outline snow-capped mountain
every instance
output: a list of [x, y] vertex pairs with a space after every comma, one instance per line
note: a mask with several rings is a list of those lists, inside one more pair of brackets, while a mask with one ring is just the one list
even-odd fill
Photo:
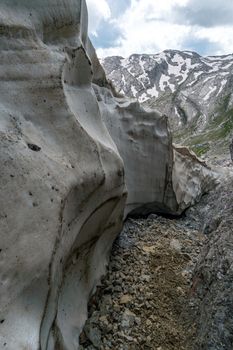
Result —
[[[194, 52], [188, 51], [167, 50], [158, 54], [134, 54], [127, 58], [123, 58], [118, 56], [108, 57], [102, 60], [102, 63], [109, 79], [113, 82], [118, 92], [137, 99], [141, 102], [152, 107], [169, 116], [171, 126], [178, 140], [184, 142], [186, 137], [188, 141], [185, 144], [191, 143], [195, 146], [204, 142], [208, 144], [205, 151], [209, 148], [211, 142], [221, 139], [229, 137], [233, 128], [233, 55], [203, 57]], [[203, 148], [202, 147], [199, 153], [202, 154]]]

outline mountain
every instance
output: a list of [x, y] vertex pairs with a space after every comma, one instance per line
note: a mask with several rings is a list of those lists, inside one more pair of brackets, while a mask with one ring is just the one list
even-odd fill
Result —
[[108, 77], [116, 87], [117, 91], [130, 97], [136, 98], [146, 106], [152, 107], [169, 116], [171, 127], [174, 133], [175, 141], [190, 146], [199, 156], [206, 154], [213, 156], [229, 153], [229, 141], [233, 127], [233, 55], [203, 57], [194, 52], [188, 51], [167, 50], [157, 54], [134, 54], [127, 58], [117, 56], [109, 57], [101, 60]]

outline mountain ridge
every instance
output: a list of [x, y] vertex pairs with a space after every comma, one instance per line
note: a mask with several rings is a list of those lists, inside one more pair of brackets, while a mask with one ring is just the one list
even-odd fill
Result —
[[[168, 115], [171, 127], [174, 132], [175, 141], [191, 146], [198, 155], [202, 155], [210, 150], [213, 141], [220, 145], [221, 152], [226, 152], [228, 148], [228, 142], [231, 136], [233, 125], [233, 54], [218, 56], [208, 56], [204, 57], [193, 51], [166, 50], [157, 54], [134, 54], [126, 58], [118, 56], [107, 57], [101, 60], [108, 78], [112, 81], [118, 92], [137, 99], [146, 106], [156, 109], [162, 113]], [[203, 146], [203, 142], [208, 144]]]

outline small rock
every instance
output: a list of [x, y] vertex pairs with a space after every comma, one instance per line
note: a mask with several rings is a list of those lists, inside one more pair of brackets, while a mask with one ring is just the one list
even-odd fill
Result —
[[104, 296], [103, 299], [103, 303], [105, 303], [107, 305], [111, 305], [112, 303], [112, 299], [111, 295], [108, 295], [108, 294]]
[[142, 249], [144, 252], [149, 253], [155, 253], [156, 247], [157, 246], [143, 246]]
[[85, 344], [87, 340], [87, 337], [84, 331], [80, 334], [79, 339], [80, 344]]
[[133, 326], [135, 322], [136, 315], [130, 311], [131, 310], [126, 309], [123, 314], [121, 324], [122, 328], [129, 328]]
[[126, 304], [132, 301], [132, 299], [133, 299], [131, 295], [125, 294], [127, 295], [123, 295], [120, 300], [120, 304]]
[[100, 330], [96, 327], [92, 327], [91, 325], [87, 324], [85, 328], [85, 333], [87, 337], [94, 346], [98, 349], [100, 348], [101, 344], [101, 334]]
[[99, 321], [104, 323], [108, 323], [107, 316], [101, 316], [99, 319]]
[[177, 292], [182, 295], [186, 294], [185, 293], [183, 289], [181, 287], [177, 287]]
[[140, 281], [145, 282], [150, 282], [150, 276], [148, 275], [143, 274], [140, 278]]
[[141, 323], [141, 319], [139, 317], [135, 317], [135, 323], [138, 325], [142, 324]]
[[170, 248], [175, 251], [179, 253], [181, 252], [181, 249], [182, 247], [180, 243], [177, 239], [172, 239], [170, 243]]
[[117, 292], [121, 292], [122, 291], [122, 287], [118, 285], [114, 287], [114, 291]]
[[159, 216], [156, 214], [150, 214], [148, 217], [149, 220], [157, 220]]

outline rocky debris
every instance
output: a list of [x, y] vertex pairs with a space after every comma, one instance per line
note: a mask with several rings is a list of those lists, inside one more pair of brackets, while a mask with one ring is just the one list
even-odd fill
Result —
[[[216, 190], [203, 197], [200, 203], [186, 211], [185, 215], [176, 219], [165, 218], [152, 214], [146, 219], [127, 219], [122, 232], [115, 243], [113, 249], [108, 274], [103, 280], [102, 286], [97, 288], [96, 296], [89, 302], [89, 313], [88, 326], [99, 327], [101, 334], [101, 344], [97, 349], [105, 350], [114, 349], [161, 349], [168, 350], [172, 349], [201, 350], [231, 350], [233, 346], [233, 324], [232, 320], [233, 300], [233, 246], [232, 225], [233, 209], [232, 205], [233, 197], [233, 172], [227, 172], [222, 178], [222, 182]], [[83, 349], [91, 349], [92, 344], [89, 339]]]
[[195, 350], [203, 349], [204, 350], [228, 350], [233, 349], [233, 321], [232, 317], [233, 303], [233, 237], [232, 233], [233, 221], [233, 172], [228, 172], [223, 179], [216, 191], [212, 191], [209, 195], [203, 197], [202, 201], [195, 207], [187, 211], [187, 220], [192, 220], [192, 217], [196, 217], [202, 230], [208, 239], [202, 250], [193, 274], [193, 283], [192, 292], [196, 303], [199, 305], [196, 317], [197, 327], [197, 334], [195, 340]]
[[[179, 219], [168, 219], [155, 215], [151, 215], [146, 219], [127, 219], [123, 230], [114, 245], [107, 276], [102, 281], [102, 286], [97, 288], [96, 293], [89, 302], [89, 318], [84, 328], [85, 340], [80, 339], [81, 349], [96, 349], [107, 350], [111, 349], [126, 350], [149, 349], [180, 350], [184, 349], [190, 350], [193, 342], [195, 331], [194, 317], [197, 306], [190, 296], [190, 288], [192, 284], [192, 273], [199, 253], [206, 239], [205, 235], [196, 228], [188, 226], [185, 220]], [[101, 343], [96, 347], [89, 337], [90, 327], [94, 330], [98, 329], [101, 334]]]

